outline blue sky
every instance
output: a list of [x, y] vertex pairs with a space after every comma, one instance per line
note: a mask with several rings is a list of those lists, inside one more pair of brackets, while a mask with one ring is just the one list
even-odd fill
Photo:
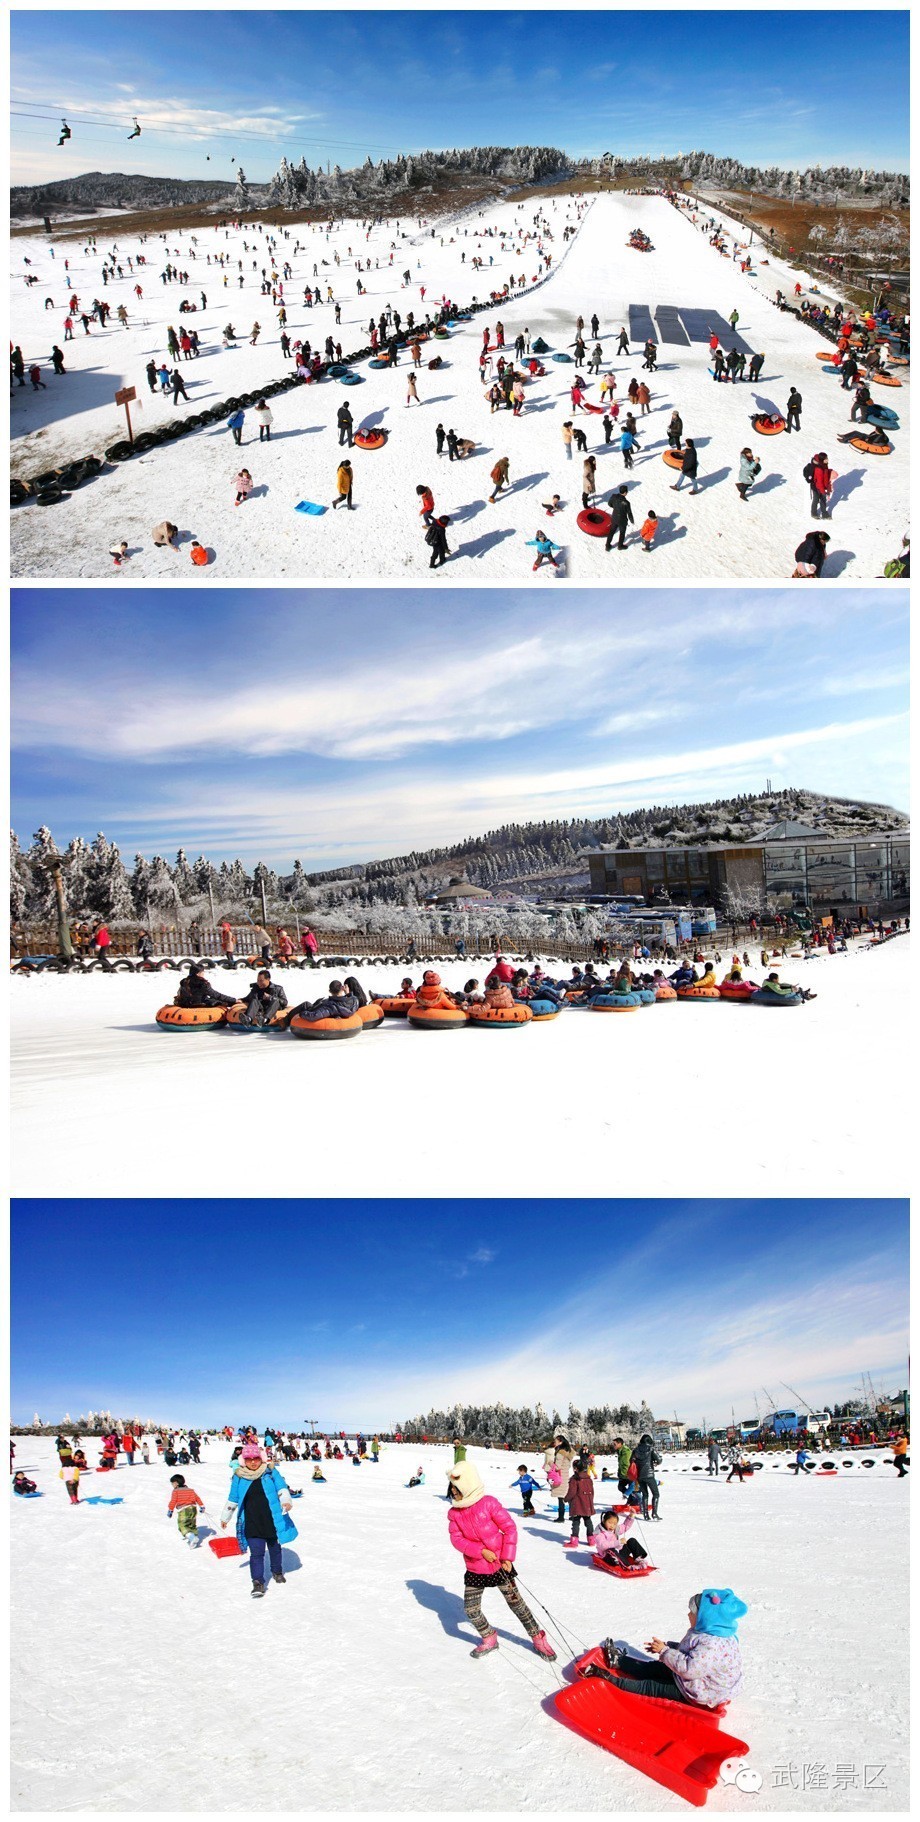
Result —
[[[704, 149], [759, 165], [843, 164], [905, 170], [908, 156], [907, 13], [834, 11], [657, 12], [564, 14], [537, 8], [515, 13], [499, 9], [413, 13], [348, 10], [272, 12], [218, 8], [215, 14], [182, 9], [179, 15], [133, 10], [13, 12], [13, 182], [37, 182], [97, 170], [189, 177], [228, 176], [241, 159], [251, 180], [269, 179], [282, 156], [350, 165], [404, 151], [482, 144], [554, 144], [575, 156]], [[54, 128], [66, 112], [74, 134], [59, 151]], [[134, 113], [142, 121], [142, 139], [126, 143]], [[875, 46], [878, 55], [861, 55], [864, 42]]]
[[119, 592], [13, 591], [13, 824], [24, 845], [41, 823], [49, 825], [59, 844], [103, 830], [125, 855], [188, 852], [310, 870], [454, 842], [505, 823], [697, 800], [789, 784], [907, 807], [907, 605], [903, 590], [802, 589], [579, 590], [568, 594], [564, 628], [557, 593], [510, 590], [218, 590], [204, 595], [161, 589]]
[[[897, 1390], [906, 1382], [908, 1204], [898, 1201], [625, 1201], [249, 1202], [79, 1201], [12, 1204], [13, 1414], [20, 1421], [103, 1408], [178, 1422], [276, 1421], [292, 1428], [311, 1416], [324, 1427], [388, 1426], [435, 1404], [482, 1400], [546, 1405], [648, 1399], [658, 1415], [677, 1413], [689, 1423], [751, 1414], [767, 1389], [780, 1407], [792, 1403], [783, 1381], [815, 1405], [851, 1397], [862, 1373], [870, 1372], [878, 1389]], [[251, 1297], [253, 1246], [270, 1273], [270, 1294]], [[560, 1242], [575, 1233], [592, 1235], [590, 1246]]]

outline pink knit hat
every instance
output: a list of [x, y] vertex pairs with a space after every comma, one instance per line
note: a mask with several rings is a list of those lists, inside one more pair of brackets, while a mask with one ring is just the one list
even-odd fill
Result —
[[259, 1445], [253, 1442], [248, 1442], [243, 1447], [241, 1453], [241, 1459], [244, 1461], [261, 1461], [263, 1458], [263, 1452]]

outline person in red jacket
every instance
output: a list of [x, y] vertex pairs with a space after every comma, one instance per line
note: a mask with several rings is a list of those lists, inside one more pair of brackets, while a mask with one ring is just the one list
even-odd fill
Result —
[[514, 969], [500, 954], [496, 954], [495, 965], [486, 978], [486, 987], [494, 983], [510, 984], [514, 979]]
[[592, 1481], [583, 1458], [579, 1456], [573, 1464], [570, 1476], [567, 1500], [572, 1527], [571, 1535], [564, 1548], [576, 1548], [579, 1542], [579, 1532], [581, 1520], [585, 1522], [586, 1541], [590, 1542], [594, 1533], [593, 1516], [595, 1511]]
[[126, 1457], [129, 1466], [133, 1467], [134, 1455], [137, 1447], [136, 1440], [132, 1431], [128, 1430], [124, 1433], [122, 1440], [122, 1447]]
[[421, 484], [416, 487], [416, 493], [420, 502], [419, 513], [426, 525], [431, 525], [434, 512], [434, 496], [429, 486]]
[[303, 954], [310, 957], [311, 961], [315, 960], [318, 950], [318, 943], [315, 935], [310, 928], [305, 928], [301, 935], [300, 943]]
[[197, 1494], [187, 1486], [183, 1475], [177, 1474], [170, 1477], [170, 1483], [173, 1489], [167, 1510], [168, 1519], [175, 1511], [180, 1535], [193, 1547], [199, 1547], [200, 1541], [197, 1526], [197, 1512], [205, 1510], [204, 1503]]
[[93, 934], [93, 944], [98, 958], [104, 963], [108, 961], [108, 952], [111, 946], [111, 938], [107, 927], [104, 922], [100, 922], [96, 927]]

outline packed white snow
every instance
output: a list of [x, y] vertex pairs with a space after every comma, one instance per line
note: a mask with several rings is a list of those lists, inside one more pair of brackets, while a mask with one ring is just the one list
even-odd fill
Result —
[[[836, 1476], [793, 1476], [781, 1455], [743, 1484], [710, 1480], [698, 1455], [668, 1456], [660, 1472], [661, 1522], [638, 1527], [657, 1572], [630, 1584], [593, 1570], [586, 1546], [568, 1552], [548, 1493], [534, 1494], [536, 1517], [524, 1519], [515, 1480], [520, 1460], [544, 1476], [533, 1453], [469, 1450], [488, 1492], [507, 1504], [520, 1528], [517, 1567], [524, 1594], [558, 1651], [557, 1664], [540, 1661], [498, 1593], [486, 1590], [482, 1606], [499, 1631], [499, 1650], [477, 1663], [467, 1654], [478, 1641], [462, 1610], [463, 1561], [448, 1541], [444, 1486], [452, 1449], [411, 1444], [385, 1446], [379, 1465], [327, 1462], [322, 1486], [306, 1464], [281, 1464], [288, 1485], [304, 1489], [292, 1508], [299, 1538], [284, 1549], [285, 1582], [252, 1601], [248, 1561], [188, 1548], [166, 1515], [170, 1473], [180, 1471], [206, 1504], [201, 1534], [215, 1535], [229, 1488], [229, 1443], [206, 1444], [201, 1467], [137, 1466], [82, 1478], [81, 1498], [121, 1499], [121, 1505], [69, 1506], [51, 1438], [17, 1438], [16, 1465], [37, 1482], [42, 1499], [11, 1499], [13, 1562], [13, 1807], [28, 1812], [395, 1811], [551, 1813], [687, 1812], [683, 1800], [561, 1724], [551, 1701], [578, 1652], [611, 1636], [640, 1650], [652, 1635], [678, 1640], [686, 1630], [688, 1598], [705, 1586], [732, 1587], [749, 1606], [739, 1630], [746, 1685], [720, 1725], [749, 1747], [744, 1763], [762, 1779], [759, 1794], [722, 1782], [708, 1797], [709, 1810], [866, 1814], [907, 1810], [907, 1598], [908, 1492], [881, 1451], [848, 1450]], [[411, 1491], [405, 1484], [421, 1465], [427, 1482]], [[596, 1484], [596, 1507], [617, 1490]], [[89, 1462], [99, 1459], [98, 1440], [85, 1442]]]
[[[876, 948], [850, 946], [848, 953], [777, 964], [783, 977], [813, 989], [816, 1000], [777, 1010], [723, 1002], [658, 1004], [620, 1015], [567, 1008], [554, 1020], [507, 1030], [465, 1028], [431, 1034], [397, 1019], [334, 1043], [222, 1031], [164, 1032], [153, 1021], [179, 985], [177, 973], [16, 976], [11, 983], [13, 1066], [13, 1193], [18, 1196], [122, 1196], [128, 1183], [144, 1196], [428, 1196], [458, 1187], [472, 1196], [895, 1196], [903, 1194], [913, 1113], [903, 1066], [909, 936]], [[345, 968], [279, 972], [290, 1004], [317, 999]], [[405, 973], [420, 981], [420, 967], [354, 966], [367, 992], [395, 993]], [[489, 963], [468, 960], [439, 966], [448, 990], [488, 973]], [[240, 1132], [257, 1130], [267, 1118], [274, 1132], [268, 1176], [260, 1147], [239, 1143]], [[214, 969], [212, 980], [221, 991], [246, 987], [254, 976]], [[322, 1135], [304, 1166], [303, 1134]], [[543, 956], [545, 971], [567, 976], [571, 969]], [[765, 973], [754, 950], [748, 976], [759, 982]]]
[[[416, 486], [432, 487], [438, 514], [450, 516], [448, 576], [455, 580], [531, 578], [537, 528], [563, 547], [565, 574], [583, 581], [790, 577], [796, 548], [814, 524], [803, 466], [823, 449], [837, 472], [825, 576], [878, 577], [907, 530], [908, 383], [874, 392], [901, 419], [890, 457], [866, 456], [835, 440], [850, 428], [851, 397], [816, 357], [830, 345], [772, 303], [777, 288], [791, 298], [797, 273], [755, 241], [752, 274], [709, 244], [709, 234], [663, 198], [609, 193], [489, 206], [419, 230], [418, 218], [364, 229], [360, 222], [277, 228], [276, 255], [294, 266], [283, 292], [290, 338], [321, 349], [330, 334], [346, 354], [368, 345], [368, 324], [388, 305], [419, 320], [445, 297], [461, 307], [524, 275], [528, 286], [543, 272], [534, 218], [549, 220], [550, 277], [422, 348], [417, 404], [407, 405], [408, 353], [388, 372], [359, 363], [361, 383], [346, 387], [330, 379], [276, 396], [271, 444], [261, 443], [249, 408], [239, 451], [222, 420], [117, 466], [50, 508], [29, 502], [11, 515], [12, 565], [15, 576], [182, 579], [428, 579], [430, 571]], [[80, 240], [32, 236], [13, 242], [12, 338], [43, 368], [44, 392], [15, 386], [12, 399], [13, 473], [29, 478], [125, 439], [125, 419], [113, 396], [125, 384], [137, 388], [136, 433], [269, 385], [289, 372], [271, 299], [260, 292], [270, 229], [211, 226], [139, 239], [106, 222], [90, 255]], [[614, 373], [622, 415], [606, 447], [599, 415], [573, 414], [569, 391], [577, 367], [546, 358], [546, 376], [527, 383], [522, 416], [490, 411], [477, 367], [484, 327], [502, 319], [507, 352], [522, 329], [570, 356], [579, 314], [588, 324], [598, 312], [604, 361], [586, 396], [596, 406], [603, 372]], [[642, 344], [633, 334], [628, 358], [614, 354], [631, 305], [738, 317], [737, 334], [767, 360], [757, 383], [714, 384], [707, 341], [660, 345], [657, 373], [642, 372]], [[561, 425], [572, 417], [597, 459], [598, 504], [626, 480], [635, 523], [622, 553], [580, 530], [582, 457], [566, 460]], [[189, 403], [148, 392], [145, 364], [166, 358], [169, 325], [199, 330], [201, 355], [179, 363]], [[693, 498], [662, 459], [675, 406], [700, 455], [700, 492]], [[619, 447], [629, 380], [635, 375], [651, 385], [651, 413], [639, 421], [640, 449], [628, 474]], [[71, 289], [85, 310], [97, 295], [113, 306], [109, 326], [65, 343], [63, 326]], [[335, 411], [347, 398], [357, 427], [382, 428], [388, 440], [382, 449], [339, 451]], [[766, 438], [751, 430], [755, 413], [785, 410], [792, 385], [803, 395], [802, 431]], [[354, 464], [354, 511], [331, 511], [340, 452]], [[435, 453], [437, 423], [476, 443], [475, 453], [457, 463]], [[746, 503], [736, 493], [740, 450], [751, 444], [763, 469]], [[150, 531], [165, 517], [180, 528], [179, 551], [153, 547]], [[304, 284], [331, 286], [342, 309], [339, 327], [331, 301], [305, 308]], [[492, 466], [508, 455], [511, 486], [490, 504]], [[102, 255], [115, 245], [125, 275], [101, 286]], [[254, 492], [237, 510], [235, 478], [242, 465], [251, 469]], [[193, 535], [212, 554], [208, 569], [193, 570], [188, 558]], [[650, 554], [637, 535], [651, 508], [660, 527]], [[169, 259], [190, 271], [188, 286], [160, 281]], [[636, 226], [649, 234], [655, 251], [640, 254], [625, 243]], [[108, 547], [125, 539], [131, 558], [116, 571]], [[67, 357], [64, 377], [49, 369], [55, 340]], [[373, 262], [358, 296], [355, 259]], [[301, 501], [327, 508], [321, 517], [295, 511]], [[563, 508], [550, 519], [542, 508], [558, 492]], [[230, 349], [221, 340], [228, 321], [240, 337]], [[126, 260], [140, 251], [149, 263], [130, 271]], [[194, 315], [178, 314], [183, 296], [198, 306]], [[127, 329], [114, 318], [120, 304], [128, 309]], [[425, 363], [437, 353], [445, 364], [435, 373]]]

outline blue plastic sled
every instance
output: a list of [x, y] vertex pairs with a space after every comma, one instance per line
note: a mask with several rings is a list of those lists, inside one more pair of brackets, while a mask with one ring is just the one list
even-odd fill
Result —
[[36, 1491], [21, 1493], [16, 1493], [16, 1498], [31, 1499], [42, 1497], [41, 1491], [35, 1490]]
[[295, 510], [301, 513], [314, 516], [322, 516], [327, 510], [326, 506], [317, 503], [306, 501], [301, 501], [296, 505]]
[[121, 1497], [110, 1498], [106, 1498], [99, 1496], [92, 1496], [85, 1499], [80, 1503], [95, 1505], [114, 1506], [125, 1502]]

